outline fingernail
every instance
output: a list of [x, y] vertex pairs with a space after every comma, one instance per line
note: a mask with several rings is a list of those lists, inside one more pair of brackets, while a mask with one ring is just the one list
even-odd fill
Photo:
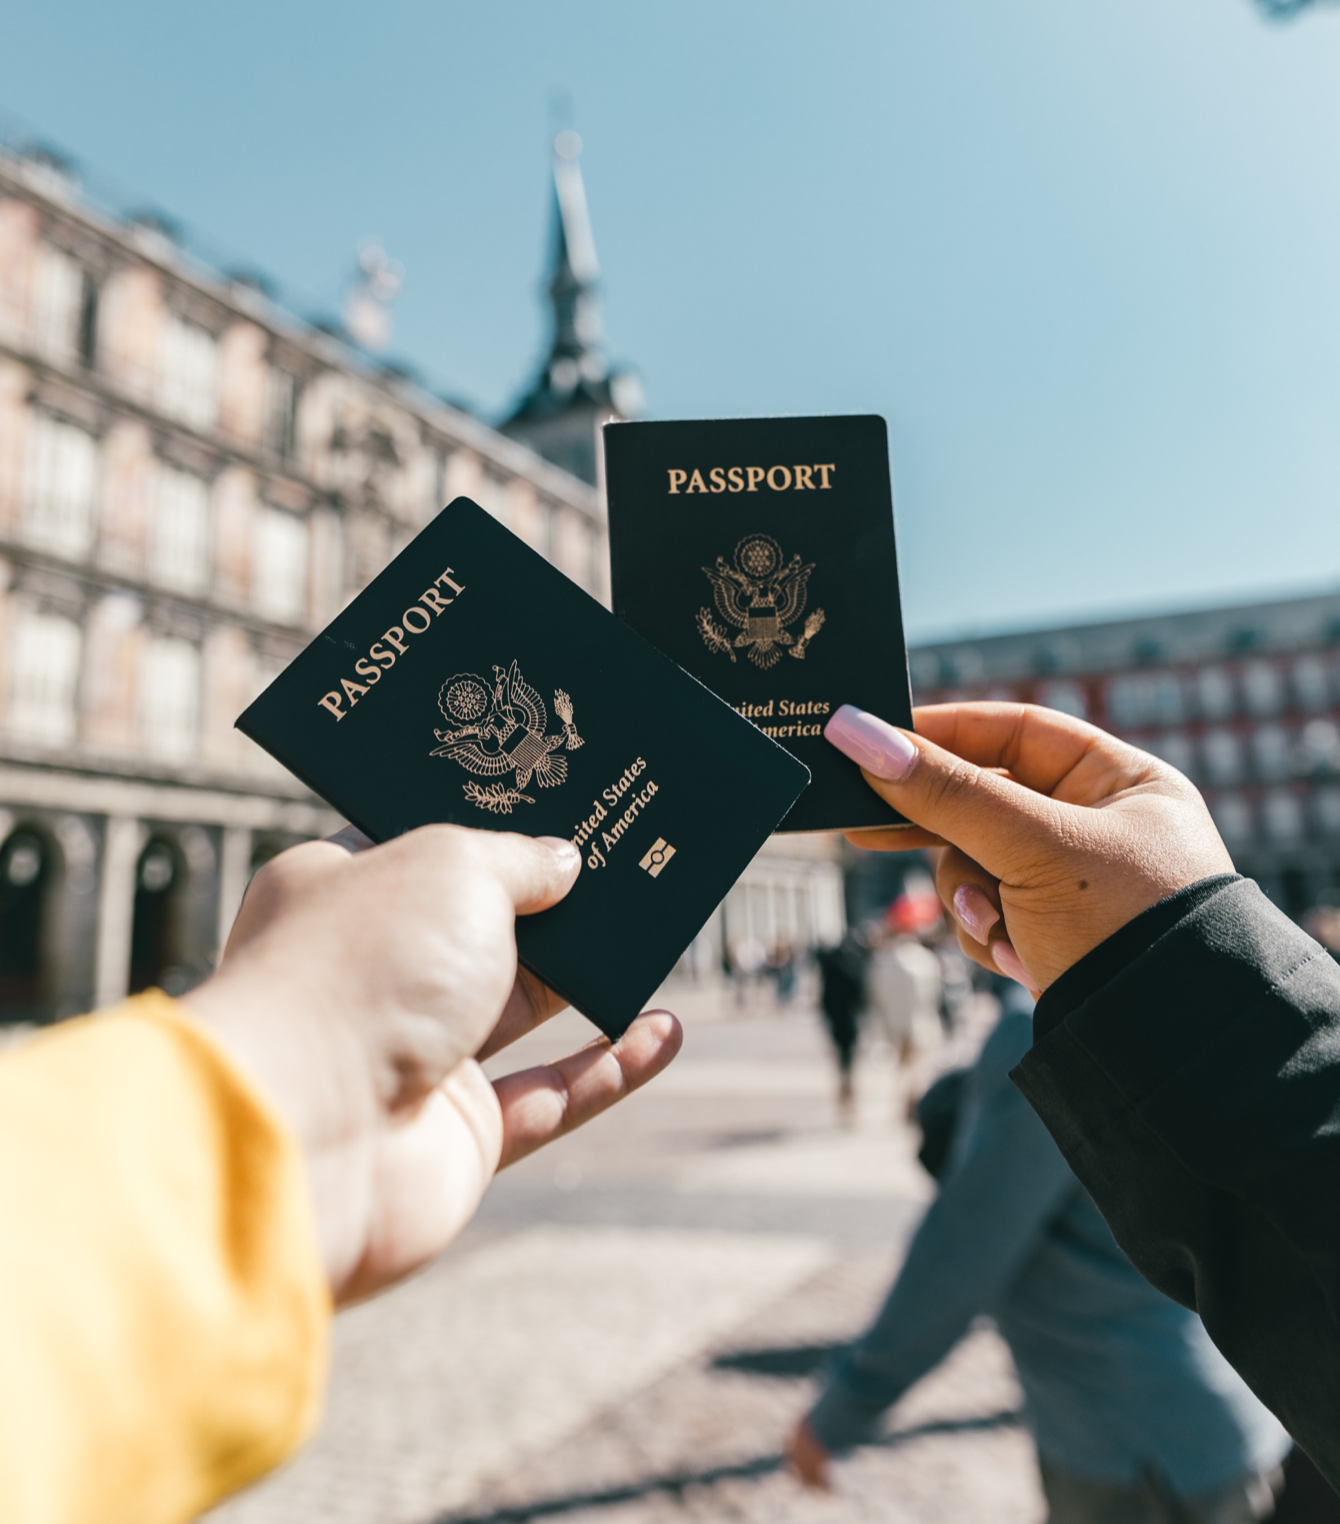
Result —
[[966, 883], [959, 886], [952, 898], [954, 914], [968, 934], [983, 945], [987, 944], [990, 931], [1000, 920], [1000, 915], [983, 891], [976, 885]]
[[1034, 982], [1011, 943], [1000, 939], [991, 948], [992, 956], [998, 970], [1006, 977], [1014, 980], [1030, 990], [1035, 988]]
[[327, 841], [344, 849], [353, 856], [374, 846], [370, 838], [352, 825], [346, 825], [341, 830], [326, 838]]
[[901, 731], [876, 716], [850, 705], [842, 705], [833, 715], [824, 728], [824, 737], [839, 750], [877, 777], [892, 782], [900, 781], [907, 775], [917, 755], [915, 746]]
[[570, 840], [549, 836], [542, 836], [534, 839], [550, 848], [561, 861], [564, 867], [570, 867], [574, 861], [580, 866], [581, 854]]

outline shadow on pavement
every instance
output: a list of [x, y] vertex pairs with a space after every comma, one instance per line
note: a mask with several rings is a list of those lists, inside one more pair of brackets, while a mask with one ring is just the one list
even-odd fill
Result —
[[722, 1353], [711, 1361], [711, 1369], [736, 1371], [755, 1376], [782, 1378], [795, 1378], [809, 1376], [825, 1369], [836, 1355], [848, 1347], [845, 1343], [821, 1343], [801, 1345], [769, 1347]]
[[[535, 1520], [558, 1517], [578, 1510], [614, 1506], [661, 1493], [669, 1495], [681, 1494], [691, 1488], [708, 1486], [728, 1480], [747, 1480], [761, 1477], [781, 1469], [785, 1459], [779, 1452], [716, 1467], [654, 1476], [621, 1486], [543, 1499], [524, 1505], [481, 1513], [441, 1515], [433, 1524], [523, 1524]], [[1023, 1418], [1022, 1411], [1013, 1409], [965, 1419], [933, 1421], [882, 1436], [870, 1442], [871, 1448], [893, 1449], [913, 1439], [942, 1434], [978, 1432], [1021, 1425]], [[805, 1349], [827, 1353], [838, 1346], [800, 1346], [797, 1351], [762, 1351], [758, 1354], [796, 1353]], [[773, 1369], [765, 1374], [784, 1374]]]

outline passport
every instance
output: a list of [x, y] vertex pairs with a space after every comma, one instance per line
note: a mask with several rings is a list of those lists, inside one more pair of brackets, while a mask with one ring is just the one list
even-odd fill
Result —
[[583, 854], [583, 870], [566, 899], [546, 911], [516, 919], [520, 961], [612, 1038], [623, 1034], [808, 782], [805, 768], [466, 497], [446, 507], [265, 690], [235, 723], [376, 843], [432, 822], [570, 838]]
[[614, 613], [808, 766], [812, 780], [783, 821], [783, 832], [906, 825], [863, 781], [858, 766], [822, 739], [825, 721], [843, 703], [859, 706], [897, 725], [911, 728], [911, 691], [901, 613], [886, 424], [878, 415], [612, 423], [603, 427]]

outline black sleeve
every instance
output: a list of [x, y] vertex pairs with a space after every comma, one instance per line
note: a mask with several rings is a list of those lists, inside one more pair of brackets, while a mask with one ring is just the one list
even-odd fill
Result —
[[1340, 1488], [1340, 967], [1245, 879], [1224, 876], [1199, 883], [1154, 907], [1089, 954], [1045, 992], [1035, 1012], [1034, 1045], [1012, 1075], [1101, 1209], [1122, 1249], [1151, 1283], [1200, 1314], [1216, 1345]]

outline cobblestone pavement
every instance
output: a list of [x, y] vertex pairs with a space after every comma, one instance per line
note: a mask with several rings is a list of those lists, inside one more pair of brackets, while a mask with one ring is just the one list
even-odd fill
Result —
[[[648, 1524], [689, 1519], [828, 1524], [1035, 1524], [1044, 1516], [1030, 1442], [1018, 1422], [1019, 1390], [1004, 1346], [989, 1326], [977, 1329], [895, 1409], [883, 1439], [842, 1461], [832, 1495], [807, 1495], [780, 1468], [781, 1439], [806, 1403], [816, 1371], [869, 1318], [928, 1196], [891, 1063], [877, 1051], [859, 1072], [857, 1125], [840, 1129], [833, 1114], [831, 1062], [811, 1011], [720, 1010], [688, 998], [680, 1003], [688, 1034], [684, 1054], [658, 1083], [614, 1113], [500, 1178], [474, 1224], [442, 1262], [397, 1292], [342, 1315], [336, 1325], [334, 1377], [322, 1432], [288, 1469], [210, 1515], [210, 1524], [495, 1524], [535, 1519], [575, 1524]], [[561, 1016], [504, 1066], [519, 1067], [588, 1039], [581, 1018]]]

